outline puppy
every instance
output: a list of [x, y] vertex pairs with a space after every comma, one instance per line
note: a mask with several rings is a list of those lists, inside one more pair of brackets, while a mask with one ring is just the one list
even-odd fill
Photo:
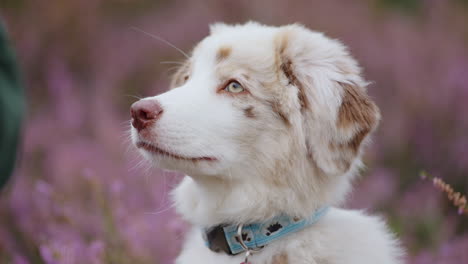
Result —
[[143, 156], [161, 168], [179, 171], [187, 175], [172, 193], [177, 212], [194, 227], [187, 236], [183, 250], [176, 260], [177, 264], [236, 264], [247, 262], [254, 264], [343, 263], [376, 264], [401, 263], [402, 252], [397, 241], [380, 218], [367, 215], [363, 211], [346, 210], [335, 207], [341, 204], [350, 190], [352, 180], [361, 165], [361, 155], [370, 135], [377, 127], [380, 117], [378, 108], [366, 93], [366, 81], [362, 78], [359, 66], [340, 42], [296, 24], [279, 27], [273, 27], [251, 22], [243, 25], [212, 24], [210, 34], [194, 48], [192, 54], [174, 76], [171, 90], [158, 96], [145, 98], [132, 105], [132, 140]]

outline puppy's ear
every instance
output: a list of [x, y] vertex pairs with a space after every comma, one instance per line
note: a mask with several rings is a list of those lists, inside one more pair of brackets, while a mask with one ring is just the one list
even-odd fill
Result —
[[380, 111], [373, 101], [368, 96], [364, 87], [352, 82], [341, 82], [337, 81], [337, 89], [340, 89], [342, 94], [341, 99], [341, 103], [338, 109], [337, 117], [335, 122], [333, 137], [330, 136], [328, 150], [329, 159], [334, 162], [335, 170], [339, 173], [343, 173], [350, 169], [354, 161], [358, 159], [360, 164], [360, 159], [362, 148], [369, 136], [376, 128], [380, 119]]
[[283, 77], [288, 79], [288, 89], [297, 89], [297, 100], [296, 104], [300, 109], [303, 121], [304, 144], [306, 148], [306, 154], [315, 167], [329, 175], [336, 175], [345, 173], [352, 168], [354, 164], [359, 165], [362, 148], [369, 135], [377, 126], [380, 119], [380, 114], [379, 110], [366, 93], [366, 82], [362, 79], [360, 69], [356, 62], [349, 54], [347, 50], [339, 41], [328, 38], [321, 33], [311, 31], [299, 25], [291, 25], [281, 28], [276, 37], [275, 42], [277, 52], [278, 70]]

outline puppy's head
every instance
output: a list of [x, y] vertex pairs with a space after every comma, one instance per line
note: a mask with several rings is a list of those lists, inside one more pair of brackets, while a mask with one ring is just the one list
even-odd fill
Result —
[[177, 170], [192, 176], [214, 177], [232, 181], [261, 181], [262, 185], [296, 187], [298, 194], [307, 200], [308, 193], [315, 193], [313, 197], [338, 197], [345, 193], [349, 184], [350, 172], [359, 165], [362, 146], [370, 132], [374, 130], [380, 118], [378, 109], [366, 94], [366, 82], [360, 77], [360, 68], [341, 43], [298, 25], [279, 27], [270, 27], [252, 23], [232, 26], [217, 24], [211, 27], [211, 34], [195, 47], [191, 56], [174, 76], [171, 90], [160, 95], [143, 99], [135, 103], [131, 109], [133, 120], [132, 139], [143, 155], [163, 168]]

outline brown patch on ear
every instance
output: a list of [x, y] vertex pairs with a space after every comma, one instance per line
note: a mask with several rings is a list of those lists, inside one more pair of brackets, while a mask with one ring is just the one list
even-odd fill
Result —
[[288, 255], [286, 253], [282, 253], [282, 254], [274, 256], [272, 259], [272, 260], [271, 264], [287, 264], [289, 263], [288, 259]]
[[291, 60], [286, 53], [286, 50], [292, 38], [292, 34], [290, 31], [286, 31], [279, 34], [275, 40], [277, 47], [278, 56], [277, 60], [277, 64], [282, 73], [286, 76], [290, 84], [294, 85], [298, 90], [298, 94], [299, 102], [301, 107], [301, 111], [309, 108], [309, 103], [306, 96], [304, 87], [297, 78], [293, 70], [293, 64]]
[[339, 110], [337, 124], [338, 128], [347, 129], [347, 128], [354, 129], [356, 131], [353, 136], [348, 142], [336, 145], [330, 145], [331, 148], [347, 149], [352, 151], [355, 155], [358, 151], [361, 143], [367, 134], [371, 132], [377, 124], [380, 114], [378, 108], [370, 99], [363, 89], [356, 85], [345, 83], [339, 83], [344, 90], [342, 102]]
[[232, 50], [232, 48], [228, 46], [222, 46], [218, 51], [216, 55], [216, 60], [219, 64], [219, 62], [226, 59], [231, 54]]
[[[343, 83], [339, 82], [344, 91], [342, 102], [339, 110], [338, 117], [337, 126], [340, 128], [346, 128], [351, 126], [356, 125], [364, 131], [370, 131], [375, 125], [377, 121], [378, 114], [378, 110], [376, 106], [362, 89], [356, 85], [352, 85], [347, 83]], [[362, 136], [357, 139], [361, 138]]]
[[370, 132], [371, 128], [366, 128], [357, 132], [354, 136], [348, 143], [348, 147], [355, 153], [357, 153], [358, 150], [361, 143], [367, 134]]
[[245, 109], [244, 110], [244, 115], [249, 118], [255, 118], [255, 114], [253, 112], [254, 107], [252, 106], [250, 106]]
[[328, 147], [331, 153], [334, 153], [332, 157], [335, 163], [336, 169], [342, 172], [348, 171], [352, 165], [354, 160], [358, 154], [363, 141], [368, 134], [376, 127], [380, 117], [379, 111], [377, 107], [368, 96], [363, 88], [354, 84], [338, 82], [343, 90], [343, 94], [342, 103], [339, 109], [336, 125], [340, 135], [338, 141], [329, 142]]

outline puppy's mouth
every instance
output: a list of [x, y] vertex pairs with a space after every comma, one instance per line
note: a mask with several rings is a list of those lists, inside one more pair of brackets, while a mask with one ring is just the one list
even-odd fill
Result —
[[140, 148], [145, 150], [154, 154], [160, 155], [173, 158], [176, 159], [190, 161], [216, 161], [217, 159], [213, 157], [189, 157], [180, 155], [173, 153], [167, 151], [157, 147], [152, 144], [146, 142], [140, 141], [136, 143], [137, 148]]

